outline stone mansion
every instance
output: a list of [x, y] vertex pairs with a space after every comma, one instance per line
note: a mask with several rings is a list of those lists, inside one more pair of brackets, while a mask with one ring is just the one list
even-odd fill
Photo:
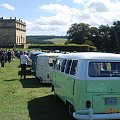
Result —
[[17, 47], [22, 46], [20, 47], [25, 47], [26, 43], [26, 26], [25, 22], [24, 22], [21, 20], [19, 19], [18, 21], [16, 18], [4, 19], [2, 18], [4, 17], [0, 18], [0, 47]]

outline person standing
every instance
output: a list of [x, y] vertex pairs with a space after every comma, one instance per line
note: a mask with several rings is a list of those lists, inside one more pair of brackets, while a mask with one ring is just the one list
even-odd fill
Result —
[[1, 67], [4, 67], [5, 59], [5, 54], [3, 50], [1, 57]]
[[11, 60], [11, 51], [9, 50], [7, 54], [8, 56], [8, 61], [10, 64]]
[[22, 52], [24, 53], [20, 56], [20, 60], [21, 72], [21, 80], [24, 75], [24, 79], [26, 79], [26, 74], [27, 62], [30, 61], [31, 63], [31, 61], [28, 56], [27, 54], [26, 56], [26, 52]]

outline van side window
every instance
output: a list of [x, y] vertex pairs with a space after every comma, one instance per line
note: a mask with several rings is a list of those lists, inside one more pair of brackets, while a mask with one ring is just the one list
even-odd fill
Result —
[[64, 72], [66, 61], [66, 59], [62, 61], [61, 70], [61, 72]]
[[70, 69], [72, 61], [73, 60], [68, 60], [66, 64], [66, 66], [65, 73], [69, 74]]
[[53, 59], [49, 57], [48, 58], [48, 62], [49, 66], [53, 67], [51, 66], [53, 66]]
[[59, 71], [60, 69], [61, 64], [60, 63], [60, 59], [57, 59], [55, 65], [55, 69]]
[[71, 75], [75, 75], [76, 71], [76, 67], [77, 67], [78, 60], [73, 60], [70, 73]]

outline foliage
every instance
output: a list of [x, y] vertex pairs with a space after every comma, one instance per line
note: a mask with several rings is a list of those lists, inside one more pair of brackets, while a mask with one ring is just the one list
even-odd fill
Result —
[[[72, 43], [70, 44], [66, 44], [68, 45], [64, 44], [65, 45], [60, 44], [51, 44], [53, 45], [49, 44], [34, 44], [30, 46], [90, 46], [87, 44], [76, 44]], [[92, 44], [92, 43], [91, 42], [91, 44]]]
[[77, 24], [76, 22], [75, 24], [71, 25], [70, 29], [67, 31], [68, 41], [72, 41], [72, 42], [77, 44], [81, 44], [85, 43], [85, 42], [89, 28], [89, 24], [81, 23]]
[[[67, 32], [67, 37], [65, 36], [29, 36], [29, 40], [28, 38], [27, 41], [33, 43], [37, 45], [38, 44], [44, 44], [43, 47], [46, 43], [46, 45], [54, 46], [74, 44], [88, 44], [88, 45], [97, 47], [98, 52], [99, 51], [114, 52], [120, 52], [120, 21], [114, 21], [112, 26], [104, 25], [100, 25], [99, 27], [95, 27], [88, 25], [90, 24], [80, 23], [76, 23], [72, 24], [68, 31]], [[67, 39], [69, 40], [66, 40]]]
[[[79, 52], [92, 51], [96, 51], [96, 47], [94, 46], [93, 46], [86, 44], [80, 44], [82, 45], [76, 44], [69, 44], [65, 45], [39, 45], [29, 46], [30, 50], [31, 48], [45, 50], [55, 51], [56, 50], [68, 52], [78, 51]], [[92, 43], [88, 41], [87, 41], [90, 45]]]
[[112, 26], [104, 25], [99, 26], [98, 28], [96, 27], [91, 27], [90, 25], [83, 23], [76, 24], [78, 23], [76, 23], [71, 25], [71, 26], [67, 32], [68, 39], [69, 40], [64, 43], [66, 44], [72, 44], [70, 43], [81, 44], [86, 43], [90, 45], [94, 45], [96, 46], [98, 50], [102, 50], [108, 52], [106, 51], [120, 52], [120, 21], [116, 21], [116, 22], [114, 21]]

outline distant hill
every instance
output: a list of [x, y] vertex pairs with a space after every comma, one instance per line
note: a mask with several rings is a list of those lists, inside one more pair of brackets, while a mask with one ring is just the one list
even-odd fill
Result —
[[61, 44], [65, 42], [67, 39], [67, 37], [65, 36], [46, 36], [42, 35], [44, 36], [27, 36], [26, 39], [27, 43], [36, 44], [54, 44], [59, 43], [57, 44], [61, 43]]

